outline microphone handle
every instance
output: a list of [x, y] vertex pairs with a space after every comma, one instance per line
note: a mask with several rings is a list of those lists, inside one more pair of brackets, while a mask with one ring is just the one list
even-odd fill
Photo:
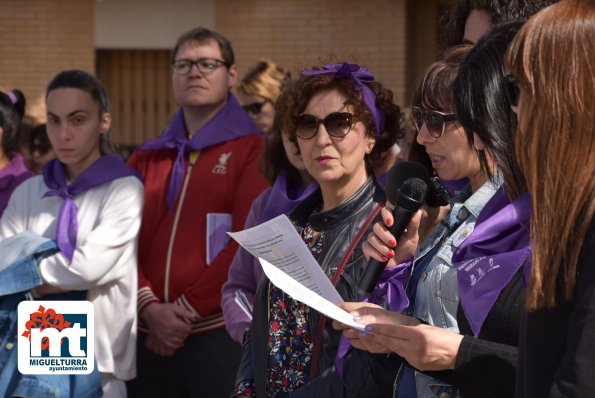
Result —
[[[368, 263], [359, 280], [358, 287], [368, 295], [372, 293], [382, 274], [388, 261], [384, 262], [379, 261], [372, 258]], [[394, 224], [389, 229], [391, 233], [395, 238], [397, 243], [405, 230], [414, 213], [397, 205], [393, 212]]]

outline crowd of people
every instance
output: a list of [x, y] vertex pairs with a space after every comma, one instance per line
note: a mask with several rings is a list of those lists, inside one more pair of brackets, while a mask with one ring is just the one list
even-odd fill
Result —
[[[172, 89], [179, 108], [159, 136], [140, 145], [125, 163], [112, 143], [110, 100], [101, 80], [80, 69], [61, 71], [49, 82], [45, 95], [47, 123], [28, 129], [24, 121], [26, 101], [22, 91], [0, 92], [0, 249], [7, 259], [17, 252], [28, 273], [0, 261], [0, 393], [2, 397], [304, 397], [595, 397], [595, 128], [595, 3], [591, 0], [458, 0], [443, 19], [439, 56], [415, 82], [410, 114], [397, 104], [392, 93], [365, 66], [350, 62], [314, 66], [294, 76], [269, 60], [262, 60], [240, 77], [231, 43], [222, 33], [200, 27], [181, 34], [171, 53]], [[95, 370], [89, 375], [38, 376], [20, 374], [8, 342], [16, 340], [15, 314], [19, 301], [34, 300], [90, 300], [95, 310]], [[339, 304], [361, 328], [335, 321], [284, 292], [265, 276], [258, 260], [225, 233], [251, 228], [285, 214], [344, 302]], [[406, 221], [406, 229], [397, 235], [391, 227], [397, 224], [386, 188], [392, 165], [412, 161], [450, 191], [439, 204], [428, 201]], [[359, 284], [371, 260], [386, 264], [371, 294]], [[414, 141], [409, 144], [407, 120], [412, 120]]]

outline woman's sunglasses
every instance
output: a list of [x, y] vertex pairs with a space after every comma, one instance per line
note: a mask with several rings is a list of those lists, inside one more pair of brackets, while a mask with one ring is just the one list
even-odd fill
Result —
[[508, 74], [505, 81], [506, 85], [505, 93], [510, 104], [515, 107], [518, 106], [518, 103], [520, 95], [520, 90], [519, 85], [515, 77], [509, 74]]
[[443, 135], [446, 121], [447, 122], [456, 120], [456, 115], [452, 113], [448, 114], [433, 110], [425, 111], [418, 107], [412, 107], [412, 113], [415, 126], [418, 132], [420, 132], [425, 122], [430, 135], [435, 138], [439, 138]]
[[302, 114], [298, 116], [296, 124], [296, 137], [303, 139], [309, 139], [314, 137], [319, 130], [320, 124], [323, 124], [328, 134], [333, 137], [340, 138], [346, 136], [349, 132], [354, 122], [354, 115], [346, 112], [334, 112], [329, 114], [322, 120], [310, 114]]
[[245, 111], [254, 115], [258, 115], [262, 111], [262, 107], [269, 101], [265, 101], [263, 102], [256, 102], [242, 106]]

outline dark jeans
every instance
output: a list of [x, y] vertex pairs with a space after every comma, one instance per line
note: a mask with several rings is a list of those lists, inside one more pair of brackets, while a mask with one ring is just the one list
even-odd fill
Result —
[[127, 383], [128, 398], [145, 397], [228, 397], [234, 387], [236, 372], [239, 365], [241, 353], [241, 346], [230, 337], [224, 327], [204, 334], [190, 336], [183, 347], [177, 350], [172, 357], [163, 357], [148, 351], [145, 345], [147, 335], [139, 331], [137, 347], [137, 378]]

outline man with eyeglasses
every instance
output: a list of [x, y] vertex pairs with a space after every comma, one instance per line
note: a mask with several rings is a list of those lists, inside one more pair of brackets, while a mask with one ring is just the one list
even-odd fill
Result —
[[220, 306], [222, 284], [226, 281], [229, 267], [238, 246], [226, 237], [226, 231], [242, 229], [252, 201], [265, 189], [266, 183], [258, 171], [257, 162], [263, 142], [260, 132], [230, 91], [238, 76], [230, 40], [216, 32], [201, 27], [182, 34], [173, 50], [171, 63], [173, 93], [180, 107], [160, 137], [142, 144], [128, 161], [145, 179], [145, 206], [139, 241], [139, 290], [138, 297], [139, 331], [137, 363], [138, 377], [128, 385], [130, 396], [148, 397], [167, 396], [226, 397], [232, 389], [241, 348], [226, 332]]

